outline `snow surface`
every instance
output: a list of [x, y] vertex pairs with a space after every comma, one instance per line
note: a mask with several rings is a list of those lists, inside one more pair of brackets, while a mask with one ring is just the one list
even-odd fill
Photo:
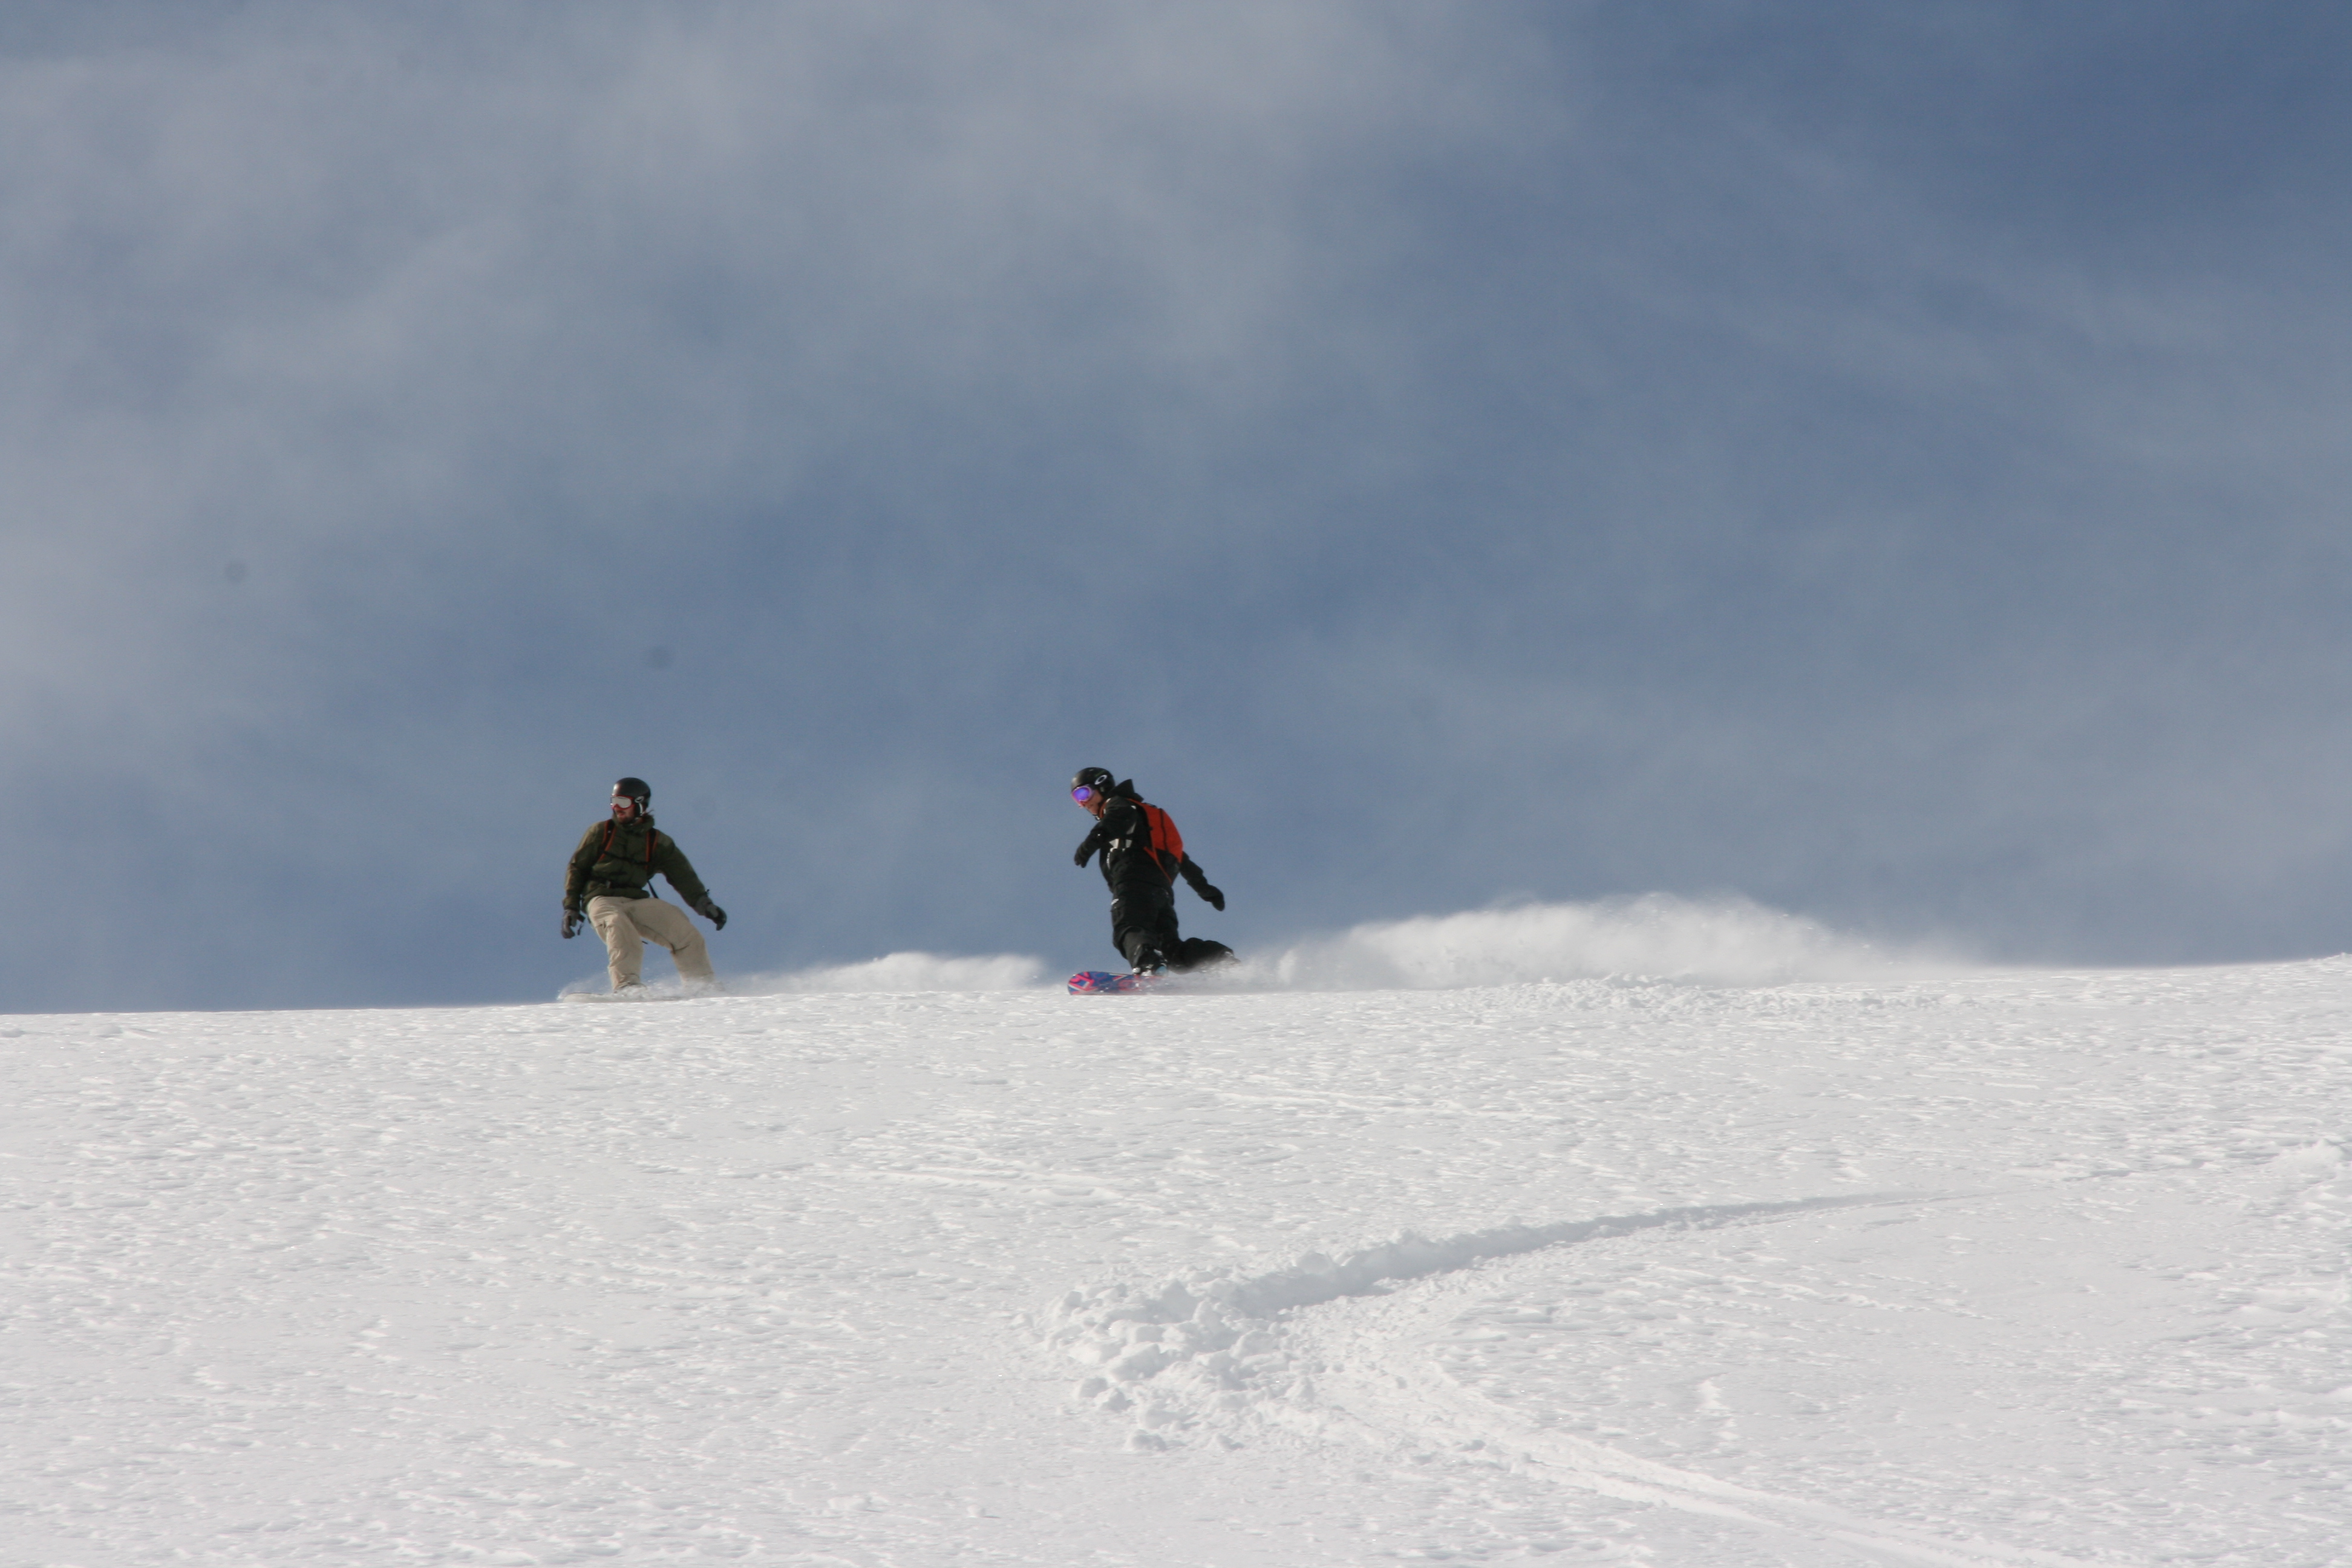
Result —
[[1647, 902], [1500, 911], [1374, 928], [1281, 954], [1220, 982], [1133, 997], [1066, 997], [1034, 959], [889, 960], [663, 1005], [10, 1017], [0, 1022], [7, 1111], [0, 1151], [0, 1562], [7, 1564], [574, 1563], [1313, 1564], [1419, 1561], [1787, 1564], [2341, 1563], [2352, 1558], [2351, 960], [2167, 972], [2048, 973], [1897, 962], [1763, 910]]

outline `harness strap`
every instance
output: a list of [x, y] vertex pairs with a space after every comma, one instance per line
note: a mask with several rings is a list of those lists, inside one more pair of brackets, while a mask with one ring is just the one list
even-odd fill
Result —
[[[604, 835], [599, 855], [609, 855], [617, 826], [608, 821], [604, 826]], [[654, 866], [656, 843], [658, 835], [657, 831], [649, 831], [646, 842], [646, 864], [649, 869]]]

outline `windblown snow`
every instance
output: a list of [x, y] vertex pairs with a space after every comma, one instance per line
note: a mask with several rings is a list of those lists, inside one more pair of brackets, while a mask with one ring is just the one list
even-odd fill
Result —
[[696, 1562], [864, 1565], [1599, 1561], [1683, 1565], [2341, 1564], [2352, 1532], [2352, 959], [2156, 973], [2004, 972], [1885, 954], [1753, 906], [1534, 907], [1367, 928], [1141, 997], [1067, 997], [1038, 960], [900, 955], [657, 1005], [0, 1018], [6, 1334], [0, 1339], [0, 1564]]

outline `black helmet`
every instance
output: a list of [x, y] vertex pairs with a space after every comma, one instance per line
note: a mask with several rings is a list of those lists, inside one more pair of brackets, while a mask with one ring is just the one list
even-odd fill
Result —
[[625, 776], [616, 781], [612, 792], [614, 800], [630, 799], [641, 814], [649, 808], [650, 787], [645, 781], [632, 776]]

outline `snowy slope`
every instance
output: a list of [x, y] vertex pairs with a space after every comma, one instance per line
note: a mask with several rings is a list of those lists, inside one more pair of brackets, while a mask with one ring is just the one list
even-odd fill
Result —
[[[2116, 974], [1895, 969], [1751, 911], [1717, 933], [1637, 909], [1390, 927], [1271, 961], [1241, 988], [1078, 999], [1048, 989], [919, 990], [937, 971], [902, 956], [877, 992], [846, 973], [667, 1005], [2, 1019], [0, 1563], [571, 1563], [1324, 1564], [1426, 1560], [1757, 1564], [2343, 1563], [2351, 1532], [2352, 962]], [[1013, 960], [946, 973], [960, 984], [1020, 983], [1035, 970]], [[1503, 941], [1523, 978], [1466, 973]], [[1685, 979], [1577, 978], [1594, 961]]]

